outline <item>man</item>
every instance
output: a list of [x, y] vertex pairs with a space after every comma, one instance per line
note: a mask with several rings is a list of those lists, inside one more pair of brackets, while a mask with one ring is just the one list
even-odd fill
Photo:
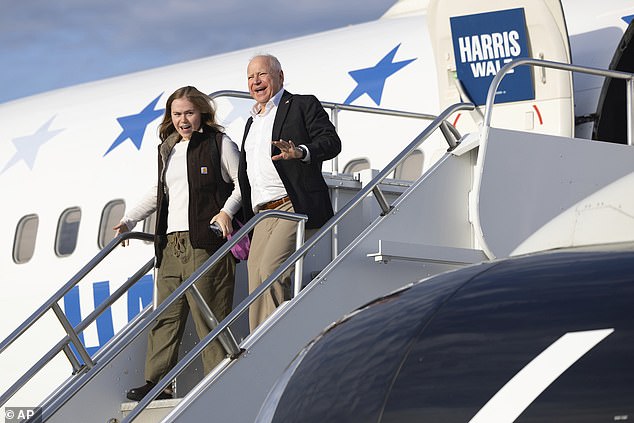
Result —
[[[341, 142], [327, 114], [315, 96], [309, 95], [294, 95], [283, 89], [284, 75], [278, 59], [270, 55], [258, 55], [249, 62], [247, 69], [248, 86], [250, 94], [256, 102], [246, 125], [241, 150], [238, 177], [242, 195], [243, 211], [248, 219], [258, 212], [273, 209], [305, 214], [309, 217], [306, 224], [307, 236], [314, 234], [333, 214], [328, 188], [321, 172], [322, 162], [334, 158], [341, 150]], [[249, 293], [253, 291], [275, 271], [295, 250], [296, 222], [280, 219], [266, 219], [254, 228], [248, 263]], [[283, 276], [282, 284], [277, 283], [250, 307], [249, 318], [252, 332], [284, 299], [284, 290], [290, 289], [290, 271]]]

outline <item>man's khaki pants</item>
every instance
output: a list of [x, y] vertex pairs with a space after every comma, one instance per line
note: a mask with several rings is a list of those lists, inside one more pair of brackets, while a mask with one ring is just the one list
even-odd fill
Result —
[[[283, 219], [270, 218], [262, 221], [256, 225], [251, 242], [249, 257], [247, 261], [249, 294], [251, 293], [275, 271], [296, 249], [296, 234], [297, 222]], [[262, 322], [286, 299], [290, 299], [291, 275], [293, 268], [293, 266], [257, 300], [251, 304], [249, 311], [249, 324], [251, 332]], [[275, 209], [294, 213], [292, 202], [286, 202]], [[306, 240], [315, 233], [317, 229], [306, 229]]]

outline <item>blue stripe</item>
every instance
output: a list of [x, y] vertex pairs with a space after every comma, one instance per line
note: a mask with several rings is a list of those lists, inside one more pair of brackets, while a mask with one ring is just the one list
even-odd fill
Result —
[[[67, 318], [71, 325], [75, 328], [81, 321], [81, 312], [79, 294], [79, 287], [75, 286], [64, 297], [64, 310]], [[83, 361], [79, 355], [74, 344], [71, 343], [70, 346], [73, 352], [79, 361], [83, 364]], [[78, 336], [83, 345], [84, 343], [85, 345], [83, 333], [79, 333]]]
[[153, 279], [152, 275], [145, 275], [134, 285], [129, 289], [127, 297], [128, 299], [127, 305], [128, 313], [128, 321], [132, 320], [140, 311], [152, 302], [153, 296]]
[[[114, 332], [112, 314], [111, 308], [108, 308], [96, 319], [99, 345], [97, 349], [103, 345], [114, 336]], [[110, 296], [109, 281], [97, 282], [93, 284], [93, 295], [95, 308], [99, 306], [103, 302]]]

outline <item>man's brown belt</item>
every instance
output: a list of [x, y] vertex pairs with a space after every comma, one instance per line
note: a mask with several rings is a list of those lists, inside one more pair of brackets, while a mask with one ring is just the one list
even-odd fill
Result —
[[267, 210], [274, 209], [291, 200], [290, 199], [287, 195], [285, 197], [275, 200], [263, 204], [258, 208], [261, 210]]

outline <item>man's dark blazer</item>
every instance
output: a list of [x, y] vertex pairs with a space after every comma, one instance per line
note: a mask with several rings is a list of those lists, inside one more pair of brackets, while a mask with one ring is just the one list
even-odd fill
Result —
[[[305, 214], [309, 217], [305, 228], [320, 228], [333, 214], [328, 188], [321, 171], [323, 161], [334, 158], [341, 150], [341, 141], [321, 104], [314, 95], [294, 95], [284, 90], [277, 110], [273, 127], [271, 140], [280, 140], [291, 141], [296, 145], [304, 145], [310, 150], [310, 163], [305, 163], [298, 159], [272, 161], [291, 200], [295, 212]], [[242, 142], [238, 174], [242, 197], [243, 212], [247, 220], [253, 216], [253, 208], [251, 202], [251, 188], [247, 174], [247, 163], [244, 145], [253, 119], [249, 118], [246, 125]], [[279, 154], [280, 150], [272, 145], [271, 156]]]

